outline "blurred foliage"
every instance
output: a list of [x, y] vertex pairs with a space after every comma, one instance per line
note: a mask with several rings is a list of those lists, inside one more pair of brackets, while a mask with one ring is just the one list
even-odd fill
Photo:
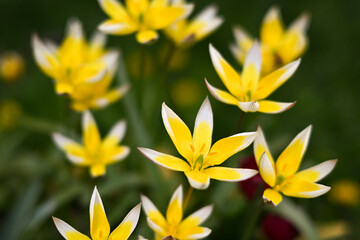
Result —
[[[128, 211], [140, 201], [139, 193], [145, 193], [164, 212], [170, 195], [181, 182], [186, 189], [188, 184], [183, 174], [164, 171], [139, 154], [136, 147], [142, 146], [166, 149], [169, 153], [175, 151], [162, 123], [160, 113], [161, 102], [167, 98], [162, 88], [158, 88], [163, 60], [169, 44], [163, 34], [158, 42], [141, 50], [134, 36], [118, 37], [110, 36], [108, 46], [121, 49], [127, 67], [119, 70], [117, 82], [131, 81], [132, 89], [125, 98], [103, 110], [93, 112], [103, 135], [119, 118], [124, 118], [130, 123], [124, 141], [132, 150], [130, 156], [122, 162], [108, 167], [106, 178], [92, 179], [86, 169], [73, 166], [50, 140], [50, 132], [55, 131], [65, 132], [70, 136], [78, 136], [80, 132], [80, 114], [68, 110], [65, 99], [56, 95], [52, 81], [45, 76], [35, 64], [30, 46], [31, 34], [35, 33], [60, 43], [67, 20], [72, 17], [80, 18], [88, 35], [92, 33], [100, 22], [106, 18], [96, 0], [57, 1], [53, 0], [0, 0], [0, 55], [9, 50], [18, 52], [23, 56], [27, 72], [14, 83], [0, 82], [0, 100], [14, 99], [21, 107], [22, 113], [17, 127], [0, 133], [0, 239], [61, 239], [50, 218], [53, 215], [65, 220], [71, 219], [73, 226], [85, 233], [88, 229], [89, 219], [87, 211], [93, 186], [97, 185], [104, 202], [112, 229], [120, 222]], [[209, 41], [236, 67], [236, 62], [232, 57], [228, 46], [234, 39], [231, 29], [236, 24], [243, 26], [254, 36], [258, 36], [260, 25], [264, 14], [273, 3], [279, 5], [286, 24], [306, 10], [312, 15], [309, 33], [310, 45], [296, 74], [271, 97], [275, 100], [286, 101], [297, 100], [295, 107], [284, 113], [276, 115], [247, 114], [241, 131], [253, 131], [259, 123], [266, 133], [271, 148], [276, 156], [295, 135], [309, 124], [313, 124], [314, 129], [302, 168], [333, 158], [339, 158], [336, 168], [322, 183], [331, 186], [344, 177], [355, 182], [360, 182], [359, 168], [360, 128], [359, 88], [360, 64], [358, 48], [360, 29], [360, 1], [269, 1], [261, 0], [245, 1], [212, 1], [219, 6], [219, 13], [225, 17], [225, 23], [212, 35], [177, 57], [171, 64], [172, 71], [164, 73], [169, 86], [174, 87], [173, 94], [174, 102], [179, 101], [176, 111], [187, 124], [192, 124], [201, 102], [208, 93], [204, 83], [204, 76], [217, 87], [222, 85], [211, 63], [208, 48]], [[239, 236], [248, 220], [246, 208], [249, 204], [235, 184], [214, 181], [207, 191], [195, 191], [186, 213], [214, 202], [215, 210], [205, 225], [214, 230], [209, 239], [229, 239], [234, 236]], [[321, 223], [339, 220], [349, 222], [352, 235], [347, 239], [357, 239], [360, 234], [360, 206], [342, 207], [323, 196], [315, 199], [291, 199], [291, 204], [299, 204], [304, 211], [296, 212], [302, 216], [289, 219], [293, 221], [301, 221], [305, 217]], [[240, 115], [240, 109], [223, 104], [211, 98], [214, 115], [214, 141], [230, 135]], [[145, 81], [141, 81], [137, 67], [140, 50], [150, 56], [145, 63], [153, 68], [146, 71]], [[145, 217], [141, 214], [140, 222], [131, 239], [139, 233], [150, 238], [152, 234], [146, 223]], [[232, 166], [237, 166], [240, 158], [252, 154], [250, 147], [226, 162]], [[194, 1], [198, 11], [207, 5], [209, 1]], [[140, 105], [141, 118], [133, 109]], [[127, 80], [124, 70], [130, 73]], [[185, 97], [190, 93], [198, 96]]]

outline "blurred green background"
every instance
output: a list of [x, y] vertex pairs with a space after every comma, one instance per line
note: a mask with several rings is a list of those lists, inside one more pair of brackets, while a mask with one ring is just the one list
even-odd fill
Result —
[[[137, 125], [129, 119], [128, 99], [123, 99], [107, 108], [93, 112], [103, 135], [121, 118], [125, 118], [129, 124], [124, 144], [132, 147], [132, 154], [122, 162], [108, 167], [108, 175], [99, 179], [91, 179], [86, 169], [73, 166], [55, 146], [50, 137], [51, 131], [60, 130], [71, 136], [80, 136], [80, 114], [66, 109], [66, 101], [54, 93], [52, 81], [35, 65], [30, 42], [32, 34], [37, 33], [43, 38], [49, 38], [59, 43], [63, 40], [64, 29], [69, 18], [76, 17], [82, 21], [87, 36], [91, 35], [99, 23], [106, 18], [96, 0], [31, 0], [0, 0], [0, 54], [10, 50], [18, 52], [24, 57], [26, 67], [24, 75], [16, 82], [9, 84], [2, 81], [0, 85], [0, 101], [13, 99], [21, 106], [22, 112], [15, 127], [2, 129], [0, 136], [0, 235], [2, 239], [61, 239], [49, 217], [53, 215], [64, 220], [83, 233], [88, 233], [89, 226], [88, 211], [91, 193], [95, 184], [98, 185], [112, 228], [119, 224], [128, 211], [140, 201], [139, 192], [148, 195], [163, 213], [174, 190], [181, 182], [186, 190], [188, 183], [182, 173], [164, 171], [156, 167], [137, 152], [136, 146], [144, 146], [177, 154], [163, 126], [160, 116], [161, 103], [165, 98], [153, 101], [157, 81], [160, 76], [157, 70], [166, 50], [167, 40], [164, 35], [154, 44], [145, 48], [149, 67], [145, 84], [138, 81], [140, 48], [133, 35], [122, 37], [110, 36], [107, 46], [121, 49], [133, 87], [132, 94], [136, 94], [142, 84], [147, 93], [137, 100], [148, 137], [139, 139], [135, 129]], [[240, 131], [254, 131], [259, 123], [262, 127], [276, 157], [295, 135], [311, 123], [314, 127], [308, 150], [303, 161], [302, 168], [335, 158], [339, 159], [336, 169], [321, 183], [332, 186], [345, 179], [352, 181], [355, 185], [359, 183], [360, 158], [357, 153], [360, 148], [360, 110], [359, 106], [360, 72], [359, 48], [360, 32], [360, 2], [355, 0], [343, 1], [270, 1], [260, 0], [246, 1], [214, 0], [226, 22], [214, 34], [189, 49], [175, 55], [171, 70], [167, 76], [179, 114], [192, 130], [197, 111], [208, 92], [204, 83], [204, 76], [215, 86], [223, 87], [211, 63], [208, 48], [210, 41], [232, 65], [240, 68], [229, 51], [229, 44], [234, 41], [232, 26], [241, 25], [254, 36], [258, 36], [263, 17], [267, 10], [275, 4], [279, 6], [286, 26], [305, 10], [311, 14], [311, 22], [308, 34], [310, 45], [296, 74], [283, 86], [272, 95], [270, 99], [282, 101], [298, 101], [293, 109], [277, 115], [247, 114]], [[239, 234], [247, 220], [245, 208], [250, 205], [237, 188], [237, 184], [212, 181], [208, 191], [195, 191], [186, 215], [210, 203], [215, 203], [215, 212], [205, 224], [214, 230], [208, 239], [240, 239]], [[336, 195], [354, 194], [345, 190], [313, 199], [290, 199], [308, 214], [312, 227], [341, 221], [351, 228], [351, 235], [341, 239], [359, 239], [360, 209], [359, 200], [352, 205], [341, 204]], [[240, 113], [238, 108], [220, 103], [209, 95], [214, 114], [214, 130], [213, 141], [231, 135]], [[152, 234], [146, 224], [144, 213], [131, 239], [141, 234], [151, 238]], [[231, 166], [238, 166], [238, 161], [252, 153], [251, 146], [226, 162]], [[210, 1], [195, 0], [195, 13], [204, 8]], [[164, 173], [157, 180], [152, 171]], [[257, 235], [263, 239], [261, 230], [257, 227]], [[114, 79], [117, 85], [123, 79]]]

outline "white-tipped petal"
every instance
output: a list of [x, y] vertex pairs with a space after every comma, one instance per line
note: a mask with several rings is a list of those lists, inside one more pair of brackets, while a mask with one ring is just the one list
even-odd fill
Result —
[[241, 110], [245, 112], [255, 112], [259, 110], [259, 103], [255, 101], [250, 101], [252, 102], [238, 102], [238, 105]]

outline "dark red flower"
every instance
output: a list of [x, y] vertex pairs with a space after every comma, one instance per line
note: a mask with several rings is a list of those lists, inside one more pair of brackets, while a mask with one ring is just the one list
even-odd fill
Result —
[[291, 240], [296, 238], [299, 234], [298, 230], [296, 229], [294, 225], [287, 220], [277, 215], [271, 214], [267, 214], [263, 219], [261, 225], [261, 227], [265, 235], [268, 240]]

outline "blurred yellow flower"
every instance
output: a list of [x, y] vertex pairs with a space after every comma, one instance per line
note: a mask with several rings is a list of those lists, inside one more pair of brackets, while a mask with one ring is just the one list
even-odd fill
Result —
[[169, 4], [169, 0], [125, 0], [125, 6], [117, 0], [99, 0], [100, 5], [103, 10], [110, 18], [104, 22], [99, 26], [99, 30], [107, 34], [122, 35], [128, 35], [137, 32], [136, 38], [139, 43], [145, 44], [150, 43], [158, 39], [158, 35], [157, 30], [165, 29], [166, 28], [177, 21], [187, 17], [191, 12], [193, 8], [193, 4], [186, 4], [179, 6], [172, 6]]
[[313, 198], [324, 194], [330, 190], [330, 187], [315, 183], [322, 179], [331, 172], [338, 160], [329, 160], [310, 168], [298, 172], [303, 156], [306, 150], [311, 132], [312, 126], [310, 125], [296, 136], [283, 152], [281, 153], [276, 162], [274, 160], [266, 142], [265, 137], [260, 127], [258, 129], [258, 134], [254, 142], [254, 153], [261, 177], [271, 188], [266, 189], [263, 194], [263, 199], [266, 201], [271, 203], [276, 206], [282, 201], [282, 196], [280, 192], [288, 196], [303, 198]]
[[[171, 25], [167, 28], [165, 30], [166, 35], [170, 37], [177, 47], [187, 47], [194, 43], [199, 41], [206, 37], [218, 28], [223, 22], [223, 17], [216, 16], [217, 12], [217, 7], [213, 6], [209, 6], [202, 11], [197, 15], [192, 20], [184, 19], [175, 23]], [[172, 6], [182, 6], [186, 5], [186, 0], [174, 0]]]
[[95, 121], [89, 111], [85, 111], [82, 118], [83, 136], [83, 145], [80, 144], [58, 133], [53, 133], [53, 139], [57, 146], [65, 152], [68, 159], [73, 163], [80, 166], [86, 166], [90, 167], [90, 174], [94, 177], [103, 176], [106, 172], [106, 165], [114, 163], [124, 159], [128, 155], [130, 151], [129, 147], [120, 145], [119, 144], [125, 135], [126, 125], [125, 121], [119, 121], [110, 131], [104, 140], [101, 140], [101, 137]]
[[220, 165], [230, 157], [250, 145], [255, 138], [256, 132], [241, 133], [219, 140], [211, 147], [213, 124], [213, 116], [209, 100], [206, 98], [201, 107], [196, 117], [193, 135], [183, 121], [168, 107], [163, 102], [162, 111], [162, 116], [165, 127], [170, 137], [178, 151], [186, 160], [186, 161], [176, 157], [145, 148], [138, 149], [148, 158], [157, 164], [171, 170], [184, 172], [188, 179], [191, 186], [197, 189], [206, 189], [210, 183], [210, 178], [218, 180], [232, 182], [245, 180], [255, 175], [258, 171], [252, 169], [248, 169], [221, 167], [212, 167], [215, 165]]
[[[289, 28], [285, 30], [279, 11], [278, 7], [272, 7], [266, 14], [261, 28], [260, 37], [261, 41], [260, 42], [262, 56], [263, 60], [262, 65], [262, 73], [266, 74], [300, 57], [306, 50], [308, 43], [306, 33], [309, 23], [309, 14], [303, 14], [291, 24]], [[247, 32], [240, 27], [234, 27], [235, 43], [231, 45], [231, 49], [234, 55], [242, 66], [245, 62], [246, 56], [252, 45], [254, 40]]]
[[[139, 204], [132, 209], [126, 216], [117, 228], [110, 234], [110, 227], [101, 198], [96, 187], [95, 187], [91, 198], [90, 205], [90, 231], [91, 239], [96, 240], [108, 239], [109, 240], [127, 240], [137, 225], [141, 209], [141, 204]], [[53, 220], [58, 230], [61, 234], [66, 240], [90, 240], [90, 238], [76, 230], [68, 224], [60, 219], [53, 217]]]
[[24, 59], [23, 58], [19, 53], [13, 52], [4, 52], [0, 58], [0, 75], [2, 79], [6, 82], [13, 82], [20, 78], [20, 76], [24, 73], [25, 67]]
[[156, 234], [156, 240], [167, 239], [176, 239], [181, 240], [194, 239], [199, 239], [207, 237], [211, 232], [209, 228], [198, 226], [201, 224], [208, 218], [211, 213], [213, 208], [212, 205], [209, 205], [200, 209], [183, 220], [183, 189], [181, 185], [176, 189], [169, 203], [166, 214], [166, 219], [152, 202], [145, 196], [141, 197], [142, 201], [142, 205], [145, 212], [147, 216], [147, 221], [149, 226]]
[[177, 81], [176, 81], [172, 87], [171, 92], [171, 94], [176, 103], [181, 107], [191, 107], [195, 105], [200, 99], [200, 94], [198, 94], [202, 92], [202, 89], [199, 82], [193, 79], [181, 79]]
[[109, 51], [105, 50], [104, 46], [107, 38], [101, 33], [96, 33], [88, 44], [85, 39], [80, 21], [74, 20], [69, 22], [66, 38], [59, 47], [50, 41], [43, 41], [35, 34], [33, 38], [33, 49], [35, 58], [38, 64], [43, 71], [54, 80], [57, 94], [68, 94], [72, 102], [72, 106], [74, 110], [81, 111], [91, 108], [101, 108], [119, 99], [127, 90], [128, 86], [119, 87], [109, 91], [110, 83], [111, 85], [117, 66], [118, 52], [113, 50]]
[[21, 107], [16, 101], [12, 100], [4, 100], [0, 102], [0, 130], [8, 130], [14, 128], [17, 124], [18, 119], [21, 115], [22, 113], [22, 109]]
[[230, 93], [216, 88], [209, 84], [205, 78], [205, 81], [210, 92], [215, 98], [224, 103], [238, 106], [243, 112], [257, 112], [255, 111], [274, 114], [282, 112], [292, 107], [296, 102], [289, 103], [264, 100], [272, 93], [291, 77], [300, 64], [300, 59], [297, 60], [286, 65], [263, 77], [261, 76], [262, 60], [259, 44], [255, 41], [253, 45], [247, 54], [244, 66], [241, 74], [234, 70], [231, 66], [211, 44], [210, 47], [210, 53], [213, 64], [222, 81]]
[[332, 189], [331, 193], [329, 195], [331, 201], [338, 204], [346, 206], [354, 207], [358, 206], [358, 205], [360, 201], [360, 186], [357, 182], [349, 180], [341, 180], [339, 181], [334, 183]]

